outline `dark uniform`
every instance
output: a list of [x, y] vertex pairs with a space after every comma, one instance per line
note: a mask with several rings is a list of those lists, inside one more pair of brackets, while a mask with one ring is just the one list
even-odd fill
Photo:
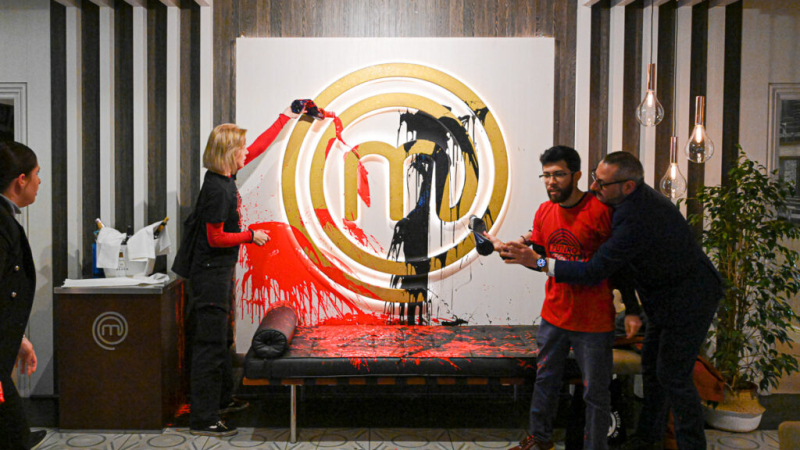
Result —
[[22, 227], [14, 217], [14, 208], [5, 197], [0, 197], [0, 381], [6, 401], [0, 404], [0, 449], [27, 449], [30, 431], [21, 400], [11, 377], [34, 299], [36, 283], [36, 274], [29, 242]]
[[208, 170], [196, 206], [199, 227], [191, 267], [189, 309], [191, 333], [191, 427], [202, 427], [218, 422], [218, 410], [232, 401], [233, 389], [231, 356], [229, 350], [233, 342], [233, 331], [229, 318], [234, 296], [234, 272], [239, 253], [239, 246], [216, 248], [209, 245], [206, 230], [206, 223], [224, 223], [223, 231], [229, 233], [240, 232], [239, 195], [233, 178], [221, 175]]

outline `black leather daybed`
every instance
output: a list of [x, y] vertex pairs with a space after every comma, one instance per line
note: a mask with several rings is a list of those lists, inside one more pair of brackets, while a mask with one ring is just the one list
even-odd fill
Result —
[[535, 341], [537, 327], [520, 325], [438, 326], [368, 325], [296, 326], [296, 313], [288, 305], [269, 309], [255, 334], [252, 345], [245, 358], [243, 384], [247, 386], [265, 386], [284, 385], [290, 387], [291, 405], [290, 422], [291, 442], [296, 442], [296, 385], [415, 385], [435, 384], [444, 385], [510, 385], [531, 384], [535, 381], [537, 352]]

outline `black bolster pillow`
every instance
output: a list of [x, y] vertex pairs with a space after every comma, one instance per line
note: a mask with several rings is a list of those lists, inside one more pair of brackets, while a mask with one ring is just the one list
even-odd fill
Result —
[[294, 335], [297, 323], [297, 315], [295, 310], [288, 306], [278, 306], [268, 310], [261, 322], [254, 335], [252, 341], [252, 348], [256, 356], [263, 359], [278, 357], [287, 351]]

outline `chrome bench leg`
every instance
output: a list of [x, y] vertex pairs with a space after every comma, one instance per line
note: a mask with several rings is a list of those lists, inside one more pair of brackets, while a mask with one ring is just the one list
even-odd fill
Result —
[[297, 390], [296, 385], [290, 385], [290, 443], [297, 443], [297, 431], [296, 427], [297, 411], [297, 400], [296, 396]]

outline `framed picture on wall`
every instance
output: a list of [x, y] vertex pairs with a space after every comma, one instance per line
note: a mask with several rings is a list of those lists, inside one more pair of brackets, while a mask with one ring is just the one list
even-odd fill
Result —
[[[773, 83], [769, 85], [770, 91], [769, 102], [768, 154], [772, 163], [772, 168], [777, 168], [779, 178], [793, 183], [797, 190], [800, 186], [800, 83]], [[792, 222], [800, 224], [800, 188], [794, 198], [790, 199], [789, 207], [783, 215]]]

